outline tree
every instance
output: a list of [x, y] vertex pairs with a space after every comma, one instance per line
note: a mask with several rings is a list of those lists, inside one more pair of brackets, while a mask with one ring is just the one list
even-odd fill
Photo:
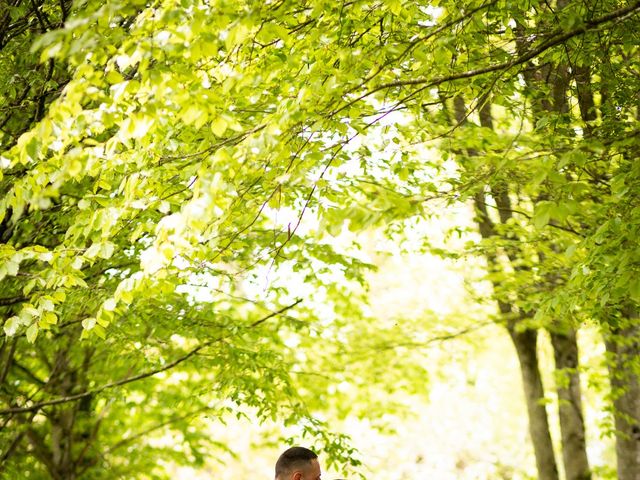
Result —
[[[638, 3], [567, 4], [484, 2], [455, 3], [287, 1], [263, 2], [96, 2], [78, 3], [71, 15], [67, 4], [19, 2], [0, 13], [11, 34], [3, 36], [3, 69], [37, 76], [44, 86], [9, 95], [8, 106], [31, 100], [34, 113], [6, 121], [2, 142], [2, 305], [4, 320], [2, 362], [4, 458], [15, 471], [28, 465], [55, 478], [105, 475], [106, 466], [131, 476], [154, 457], [140, 454], [129, 464], [122, 447], [167, 451], [137, 440], [168, 425], [180, 431], [190, 448], [179, 456], [197, 460], [205, 441], [185, 423], [203, 411], [219, 416], [227, 409], [256, 408], [260, 416], [299, 421], [334, 446], [310, 413], [319, 406], [297, 388], [296, 367], [307, 363], [288, 348], [292, 338], [338, 339], [373, 327], [356, 312], [352, 291], [368, 265], [335, 249], [325, 232], [339, 233], [347, 222], [351, 230], [426, 214], [425, 201], [435, 196], [466, 200], [507, 178], [508, 196], [520, 196], [497, 241], [485, 245], [512, 261], [529, 261], [518, 274], [502, 276], [496, 296], [509, 299], [520, 321], [513, 335], [534, 336], [535, 328], [547, 327], [569, 339], [577, 321], [555, 326], [557, 319], [594, 319], [607, 333], [617, 414], [619, 475], [624, 480], [638, 475], [632, 429], [637, 428], [635, 350], [637, 346], [636, 213], [637, 80], [634, 76]], [[426, 162], [404, 143], [423, 144], [439, 137], [442, 151], [477, 150], [482, 156], [469, 155], [444, 192], [429, 176], [442, 162]], [[375, 152], [359, 139], [385, 121], [402, 153]], [[535, 87], [565, 96], [568, 106], [532, 111], [546, 100], [526, 79], [552, 72], [554, 78]], [[468, 98], [466, 128], [453, 128], [441, 105]], [[496, 131], [470, 127], [488, 97], [495, 109]], [[313, 288], [313, 297], [298, 301], [296, 289], [283, 279], [288, 270]], [[125, 441], [126, 414], [139, 416], [145, 427]], [[605, 45], [609, 54], [598, 72], [587, 68]], [[339, 442], [331, 451], [344, 460], [349, 451]], [[109, 446], [105, 455], [96, 449], [98, 435]], [[514, 297], [525, 279], [535, 284]], [[500, 214], [500, 191], [490, 192]], [[336, 370], [339, 360], [315, 367]], [[50, 67], [36, 66], [34, 54]]]
[[[426, 36], [409, 34], [397, 51], [414, 53], [420, 41], [428, 40], [433, 62], [418, 53], [395, 67], [396, 78], [370, 88], [373, 93], [382, 91], [395, 107], [408, 109], [424, 122], [405, 130], [408, 139], [441, 138], [449, 151], [466, 153], [448, 191], [454, 198], [473, 198], [479, 211], [479, 228], [485, 239], [498, 235], [499, 241], [485, 244], [484, 252], [492, 266], [492, 277], [501, 312], [528, 321], [515, 323], [513, 317], [506, 319], [515, 335], [530, 336], [518, 351], [527, 352], [523, 367], [534, 373], [522, 374], [532, 393], [530, 412], [540, 411], [540, 422], [532, 420], [533, 436], [540, 439], [538, 462], [541, 478], [557, 478], [544, 409], [536, 405], [543, 395], [535, 355], [536, 336], [532, 329], [545, 325], [551, 332], [558, 369], [565, 372], [559, 379], [560, 412], [565, 468], [569, 478], [588, 478], [589, 471], [584, 442], [584, 428], [580, 412], [577, 353], [574, 330], [583, 319], [597, 320], [607, 333], [611, 323], [603, 321], [599, 306], [593, 315], [593, 303], [608, 304], [609, 297], [588, 300], [574, 281], [586, 273], [604, 290], [613, 283], [598, 281], [598, 269], [571, 266], [581, 245], [589, 248], [595, 231], [617, 208], [601, 216], [595, 204], [612, 194], [603, 185], [620, 170], [617, 163], [600, 164], [607, 173], [583, 167], [589, 155], [607, 160], [618, 156], [623, 142], [627, 157], [635, 135], [636, 97], [614, 108], [628, 111], [624, 126], [617, 125], [619, 136], [606, 140], [606, 155], [599, 157], [602, 139], [595, 133], [597, 126], [609, 130], [606, 114], [598, 114], [590, 85], [597, 80], [587, 67], [604, 47], [598, 32], [605, 31], [621, 49], [632, 48], [627, 33], [639, 6], [595, 6], [541, 3], [507, 11], [491, 2], [460, 12], [458, 4], [443, 5], [443, 17]], [[611, 373], [615, 397], [624, 397], [617, 408], [619, 477], [630, 478], [637, 474], [634, 434], [629, 428], [637, 422], [637, 408], [630, 398], [636, 398], [631, 362], [632, 353], [622, 355], [610, 346], [614, 362], [627, 373]], [[472, 98], [471, 108], [456, 109], [456, 125], [451, 129], [451, 114], [438, 112], [433, 106], [466, 98]], [[438, 188], [431, 183], [424, 183], [424, 166], [412, 186], [428, 200]], [[501, 111], [500, 138], [485, 128], [492, 126], [488, 105], [497, 105]], [[628, 328], [636, 323], [632, 318], [618, 341], [637, 345], [636, 335]], [[631, 289], [622, 288], [614, 304], [634, 294]], [[628, 68], [626, 61], [613, 66], [610, 62], [606, 76], [611, 78], [612, 70]], [[469, 117], [480, 127], [470, 132], [465, 126]], [[409, 170], [420, 170], [420, 166], [410, 162]], [[634, 81], [621, 74], [627, 85]], [[497, 233], [494, 222], [501, 223]], [[468, 84], [456, 82], [468, 78]], [[492, 207], [497, 215], [488, 214]]]
[[[368, 266], [299, 231], [300, 220], [281, 223], [277, 213], [309, 201], [308, 166], [325, 156], [326, 141], [306, 138], [300, 115], [286, 122], [272, 121], [274, 105], [243, 96], [253, 85], [235, 86], [233, 69], [249, 62], [258, 43], [248, 40], [242, 5], [217, 12], [220, 29], [238, 19], [231, 39], [205, 33], [214, 12], [183, 6], [90, 2], [78, 5], [62, 29], [69, 4], [18, 2], [2, 13], [6, 28], [3, 67], [30, 86], [26, 94], [10, 84], [3, 131], [2, 266], [3, 341], [2, 346], [2, 467], [9, 477], [28, 471], [32, 477], [60, 478], [133, 476], [143, 471], [163, 477], [157, 457], [201, 463], [206, 449], [220, 446], [200, 432], [205, 418], [253, 412], [259, 417], [299, 423], [342, 463], [355, 463], [345, 442], [310, 415], [323, 404], [313, 398], [314, 388], [305, 388], [309, 372], [330, 374], [338, 359], [328, 358], [327, 368], [297, 355], [291, 346], [301, 342], [327, 346], [346, 323], [359, 319], [354, 283]], [[298, 299], [304, 288], [291, 289], [277, 277], [293, 268], [300, 284], [314, 285], [314, 298]], [[166, 430], [182, 437], [182, 451], [174, 451], [158, 440]], [[183, 21], [193, 23], [186, 35], [197, 39], [193, 58], [185, 58]], [[326, 279], [330, 268], [343, 272], [345, 282], [338, 286]], [[228, 79], [226, 98], [210, 86]], [[239, 54], [237, 67], [217, 63], [234, 54]], [[36, 75], [43, 76], [44, 87], [30, 81]], [[167, 31], [160, 36], [155, 14]], [[37, 62], [43, 47], [45, 68]], [[294, 110], [283, 110], [276, 115], [289, 116]], [[304, 145], [314, 145], [314, 150], [302, 152]]]

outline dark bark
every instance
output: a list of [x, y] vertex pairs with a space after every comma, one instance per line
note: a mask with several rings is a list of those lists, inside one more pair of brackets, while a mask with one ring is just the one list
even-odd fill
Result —
[[[2, 346], [0, 349], [0, 361], [3, 363], [0, 363], [0, 386], [3, 385], [9, 372], [12, 365], [17, 344], [17, 339], [12, 339], [11, 341], [7, 341], [5, 337]], [[7, 343], [9, 346], [6, 355], [2, 355], [5, 353]]]
[[534, 449], [539, 480], [555, 480], [559, 479], [555, 457], [553, 449], [545, 405], [542, 401], [544, 397], [544, 390], [538, 365], [537, 348], [537, 332], [531, 329], [520, 332], [513, 326], [509, 326], [509, 332], [518, 356], [529, 420], [529, 430]]
[[593, 93], [591, 86], [591, 76], [590, 67], [586, 65], [575, 67], [574, 77], [576, 85], [576, 91], [581, 118], [584, 123], [584, 128], [585, 136], [593, 136], [593, 128], [592, 123], [597, 117]]
[[559, 416], [562, 440], [562, 453], [566, 480], [591, 480], [591, 472], [586, 451], [585, 431], [581, 395], [581, 389], [578, 369], [579, 365], [579, 358], [576, 334], [572, 329], [566, 333], [550, 331], [554, 355], [557, 380], [557, 388]]

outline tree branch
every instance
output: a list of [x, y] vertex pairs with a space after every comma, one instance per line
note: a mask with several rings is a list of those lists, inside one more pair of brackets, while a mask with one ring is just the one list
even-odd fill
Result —
[[10, 297], [0, 298], [0, 306], [9, 306], [26, 301], [28, 297], [22, 296], [12, 296], [14, 297]]
[[43, 380], [39, 378], [32, 372], [27, 368], [16, 361], [14, 359], [14, 364], [17, 369], [21, 371], [37, 384], [42, 386], [46, 384], [47, 383]]
[[[0, 410], [0, 416], [2, 416], [35, 411], [45, 407], [76, 401], [102, 392], [106, 390], [141, 380], [171, 369], [189, 359], [195, 355], [201, 350], [218, 342], [225, 340], [229, 336], [222, 336], [202, 343], [185, 354], [160, 368], [151, 370], [140, 374], [124, 378], [81, 393], [57, 398], [50, 400], [23, 407], [17, 407]], [[250, 324], [247, 328], [253, 328], [270, 319], [283, 313], [299, 304], [303, 299], [298, 299], [297, 301]]]
[[12, 340], [9, 351], [7, 352], [6, 361], [2, 367], [2, 369], [0, 372], [0, 385], [3, 384], [9, 372], [11, 365], [13, 361], [17, 343], [17, 338]]
[[547, 50], [564, 42], [574, 37], [588, 32], [603, 24], [636, 14], [640, 9], [640, 1], [612, 12], [595, 19], [584, 22], [581, 26], [567, 32], [557, 28], [549, 34], [550, 38], [535, 48], [508, 61], [481, 68], [469, 70], [435, 78], [427, 78], [423, 77], [405, 80], [398, 80], [378, 85], [340, 108], [334, 114], [381, 90], [405, 86], [421, 85], [423, 89], [437, 86], [452, 81], [476, 77], [484, 74], [507, 69], [528, 62]]

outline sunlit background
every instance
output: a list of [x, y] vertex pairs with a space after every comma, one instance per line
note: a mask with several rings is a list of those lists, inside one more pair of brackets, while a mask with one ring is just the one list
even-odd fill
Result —
[[[414, 321], [425, 328], [406, 340], [415, 345], [403, 347], [423, 360], [428, 374], [421, 388], [423, 394], [408, 394], [400, 389], [393, 396], [407, 408], [404, 412], [373, 417], [352, 417], [342, 420], [329, 420], [336, 432], [349, 434], [363, 464], [358, 473], [367, 479], [386, 480], [431, 479], [438, 480], [469, 479], [536, 479], [535, 461], [529, 437], [527, 416], [517, 358], [505, 329], [494, 323], [495, 308], [490, 299], [490, 285], [482, 280], [485, 266], [477, 258], [463, 253], [470, 243], [477, 239], [472, 228], [472, 210], [463, 204], [454, 207], [439, 205], [439, 214], [429, 221], [414, 222], [401, 241], [391, 241], [380, 231], [373, 230], [357, 235], [346, 232], [334, 241], [347, 246], [355, 239], [362, 248], [358, 254], [379, 268], [369, 275], [368, 313], [383, 322]], [[275, 461], [282, 450], [289, 446], [276, 443], [283, 432], [279, 425], [270, 423], [259, 424], [252, 418], [230, 418], [225, 423], [211, 422], [209, 434], [229, 451], [216, 451], [202, 470], [164, 465], [179, 478], [209, 479], [272, 478]], [[585, 387], [584, 397], [588, 452], [596, 480], [600, 473], [611, 475], [614, 463], [613, 439], [596, 435], [610, 420], [604, 409], [604, 399]], [[580, 336], [583, 385], [601, 384], [603, 350], [594, 331], [584, 327]], [[558, 457], [560, 453], [556, 397], [554, 393], [553, 354], [547, 337], [543, 333], [539, 339], [541, 368], [545, 375], [547, 409]], [[421, 252], [420, 245], [426, 237], [434, 248], [440, 247], [461, 253], [457, 260]], [[329, 467], [322, 451], [318, 451], [325, 479], [343, 478], [344, 473]], [[447, 233], [452, 225], [469, 225], [469, 232], [453, 236]], [[287, 433], [295, 436], [295, 427]]]

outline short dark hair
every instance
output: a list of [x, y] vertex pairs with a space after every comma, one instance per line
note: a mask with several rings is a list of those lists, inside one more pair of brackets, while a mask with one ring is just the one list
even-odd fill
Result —
[[314, 452], [304, 447], [295, 446], [288, 449], [280, 455], [276, 463], [275, 472], [276, 480], [279, 476], [288, 474], [294, 469], [303, 467], [314, 459], [319, 458]]

